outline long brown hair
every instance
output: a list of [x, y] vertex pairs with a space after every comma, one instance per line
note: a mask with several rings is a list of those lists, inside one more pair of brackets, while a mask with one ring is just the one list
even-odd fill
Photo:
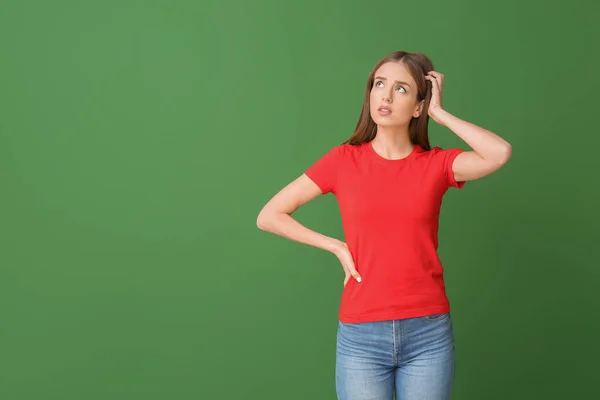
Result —
[[377, 126], [371, 117], [370, 112], [370, 93], [374, 83], [374, 76], [378, 68], [382, 65], [388, 62], [400, 62], [406, 66], [417, 85], [417, 101], [425, 100], [420, 116], [411, 120], [409, 124], [409, 136], [412, 143], [420, 146], [426, 150], [430, 150], [428, 134], [428, 122], [429, 120], [428, 109], [431, 98], [431, 82], [424, 78], [428, 72], [434, 70], [432, 62], [427, 56], [422, 53], [411, 53], [403, 51], [396, 51], [382, 58], [374, 67], [367, 78], [364, 101], [357, 125], [354, 132], [350, 138], [346, 140], [343, 144], [357, 145], [374, 140], [377, 130]]

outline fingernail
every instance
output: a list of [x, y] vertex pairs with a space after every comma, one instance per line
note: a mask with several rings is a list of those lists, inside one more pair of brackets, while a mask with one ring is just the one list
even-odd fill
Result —
[[358, 282], [361, 282], [361, 278], [359, 276], [357, 279]]

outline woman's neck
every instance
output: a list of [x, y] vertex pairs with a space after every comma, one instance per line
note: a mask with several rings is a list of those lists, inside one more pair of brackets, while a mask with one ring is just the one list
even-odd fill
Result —
[[407, 132], [403, 133], [398, 132], [398, 130], [394, 131], [388, 130], [379, 127], [376, 136], [371, 142], [372, 145], [375, 151], [383, 157], [390, 159], [398, 159], [406, 157], [412, 152], [414, 145], [410, 140]]

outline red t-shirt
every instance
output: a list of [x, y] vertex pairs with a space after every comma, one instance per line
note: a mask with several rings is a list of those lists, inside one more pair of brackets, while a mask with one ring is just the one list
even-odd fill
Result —
[[362, 280], [359, 284], [354, 278], [350, 278], [343, 290], [339, 312], [339, 320], [346, 323], [372, 322], [384, 320], [399, 319], [448, 312], [450, 308], [445, 289], [442, 266], [437, 254], [439, 214], [443, 196], [449, 187], [463, 188], [464, 182], [455, 181], [451, 165], [462, 149], [455, 148], [443, 150], [437, 146], [428, 151], [417, 145], [407, 157], [397, 160], [389, 160], [376, 153], [370, 141], [359, 145], [344, 144], [334, 147], [307, 169], [304, 173], [321, 188], [323, 195], [330, 192], [335, 195], [339, 204], [345, 239]]

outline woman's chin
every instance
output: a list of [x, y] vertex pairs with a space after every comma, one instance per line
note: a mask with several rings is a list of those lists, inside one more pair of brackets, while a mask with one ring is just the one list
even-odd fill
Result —
[[383, 117], [383, 118], [379, 116], [373, 119], [376, 125], [383, 127], [393, 127], [400, 126], [404, 125], [401, 122], [394, 119]]

